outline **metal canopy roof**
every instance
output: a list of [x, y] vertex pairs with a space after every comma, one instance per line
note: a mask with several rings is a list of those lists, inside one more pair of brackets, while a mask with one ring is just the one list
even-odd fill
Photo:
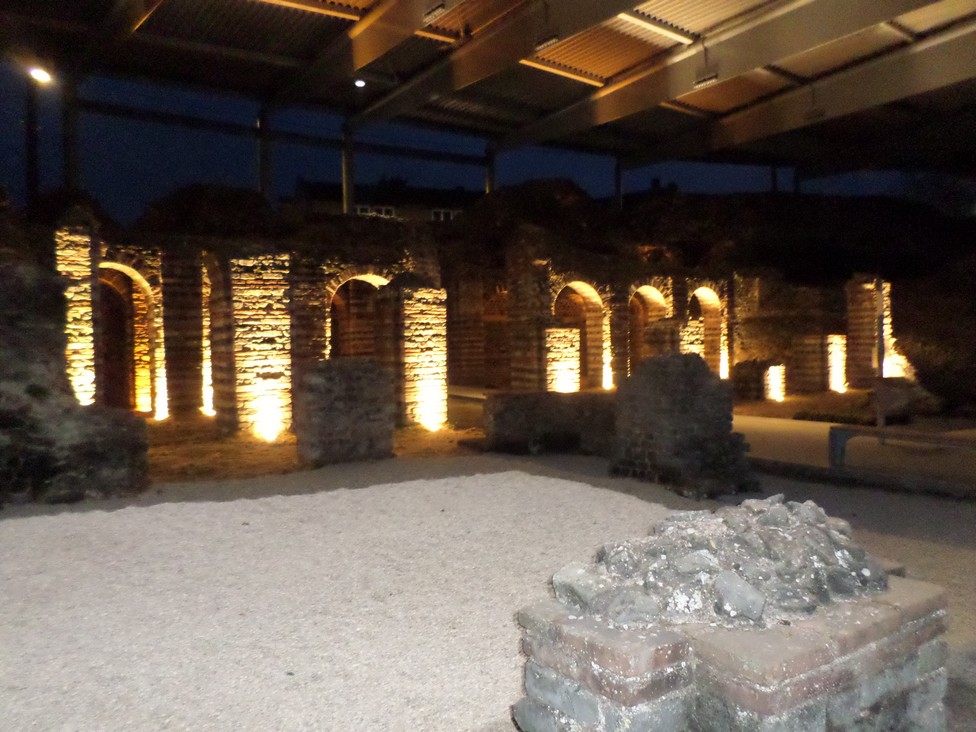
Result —
[[246, 95], [261, 102], [268, 113], [294, 106], [323, 108], [344, 115], [352, 132], [387, 119], [485, 135], [495, 149], [506, 150], [529, 144], [552, 144], [617, 154], [626, 167], [675, 158], [793, 164], [818, 172], [878, 167], [930, 168], [976, 175], [976, 0], [653, 0], [634, 6], [634, 0], [179, 0], [0, 0], [0, 42], [6, 56], [20, 62], [48, 62], [64, 74], [132, 77], [199, 86]]

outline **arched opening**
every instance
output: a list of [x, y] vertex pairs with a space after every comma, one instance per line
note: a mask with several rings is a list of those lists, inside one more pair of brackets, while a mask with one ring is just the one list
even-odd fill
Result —
[[652, 324], [667, 318], [667, 307], [665, 299], [660, 291], [650, 286], [643, 286], [638, 289], [631, 298], [629, 304], [629, 372], [632, 373], [639, 363], [646, 359], [664, 352], [664, 346], [653, 337]]
[[579, 329], [579, 356], [580, 360], [579, 377], [581, 388], [598, 388], [605, 386], [604, 371], [604, 316], [602, 302], [596, 290], [587, 283], [576, 281], [568, 284], [557, 294], [553, 306], [554, 321], [559, 327]]
[[131, 410], [134, 406], [134, 383], [133, 316], [131, 283], [118, 272], [106, 272], [99, 278], [99, 325], [97, 347], [100, 355], [101, 377], [99, 383], [99, 401], [106, 406]]
[[100, 297], [98, 334], [100, 359], [99, 390], [101, 403], [134, 410], [141, 413], [152, 413], [158, 419], [167, 417], [164, 356], [162, 346], [161, 323], [157, 322], [157, 313], [152, 288], [144, 277], [131, 266], [106, 260], [99, 265], [99, 277]]
[[688, 304], [688, 327], [695, 335], [693, 346], [684, 350], [698, 353], [714, 373], [721, 375], [722, 370], [722, 326], [721, 303], [719, 296], [709, 287], [699, 287], [692, 295]]
[[331, 299], [329, 314], [330, 325], [328, 342], [330, 358], [359, 357], [378, 357], [380, 348], [379, 335], [383, 330], [377, 300], [377, 294], [380, 287], [384, 286], [389, 282], [385, 278], [375, 275], [359, 275], [346, 281], [337, 288]]

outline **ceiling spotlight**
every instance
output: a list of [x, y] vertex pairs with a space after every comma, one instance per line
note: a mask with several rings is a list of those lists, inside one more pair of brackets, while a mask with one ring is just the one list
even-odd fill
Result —
[[366, 81], [362, 79], [356, 79], [354, 82], [355, 87], [360, 88], [362, 88], [366, 86]]
[[28, 69], [28, 72], [31, 78], [39, 84], [44, 85], [50, 84], [53, 80], [52, 75], [44, 68], [37, 66], [33, 66]]

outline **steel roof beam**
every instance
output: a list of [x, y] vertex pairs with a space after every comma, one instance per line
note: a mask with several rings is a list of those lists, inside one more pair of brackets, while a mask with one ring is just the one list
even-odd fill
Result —
[[355, 128], [410, 112], [441, 96], [460, 90], [518, 64], [520, 60], [533, 56], [540, 45], [568, 38], [614, 17], [620, 12], [633, 9], [635, 0], [529, 0], [488, 26], [447, 56], [349, 119], [350, 128]]
[[699, 157], [718, 150], [733, 147], [895, 102], [976, 78], [976, 21], [969, 21], [910, 45], [901, 47], [885, 55], [787, 92], [679, 137], [628, 163], [630, 167], [668, 159]]
[[776, 5], [771, 9], [690, 46], [667, 55], [664, 59], [623, 77], [577, 103], [547, 116], [500, 141], [501, 148], [510, 148], [554, 139], [617, 120], [655, 107], [664, 102], [676, 99], [711, 81], [724, 81], [755, 69], [773, 64], [793, 55], [889, 20], [910, 11], [932, 4], [933, 0], [873, 0], [869, 2], [852, 2], [848, 0], [795, 0]]
[[457, 3], [461, 0], [445, 0], [441, 3], [436, 3], [432, 0], [381, 0], [378, 4], [321, 52], [302, 72], [279, 89], [269, 100], [270, 105], [277, 106], [304, 101], [328, 84], [339, 80], [346, 79], [390, 51], [422, 29], [432, 5], [442, 5], [446, 8]]
[[88, 42], [84, 47], [76, 61], [73, 73], [78, 76], [86, 74], [95, 61], [109, 47], [133, 35], [163, 3], [165, 0], [116, 0], [109, 11], [98, 25], [91, 31]]

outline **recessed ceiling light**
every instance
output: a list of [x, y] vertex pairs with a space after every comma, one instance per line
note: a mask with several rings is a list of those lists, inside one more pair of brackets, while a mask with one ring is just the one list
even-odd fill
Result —
[[354, 85], [358, 88], [362, 88], [366, 86], [366, 82], [362, 79], [357, 79], [354, 81]]
[[28, 70], [29, 75], [39, 84], [50, 84], [53, 80], [53, 78], [49, 72], [43, 68], [35, 66]]

